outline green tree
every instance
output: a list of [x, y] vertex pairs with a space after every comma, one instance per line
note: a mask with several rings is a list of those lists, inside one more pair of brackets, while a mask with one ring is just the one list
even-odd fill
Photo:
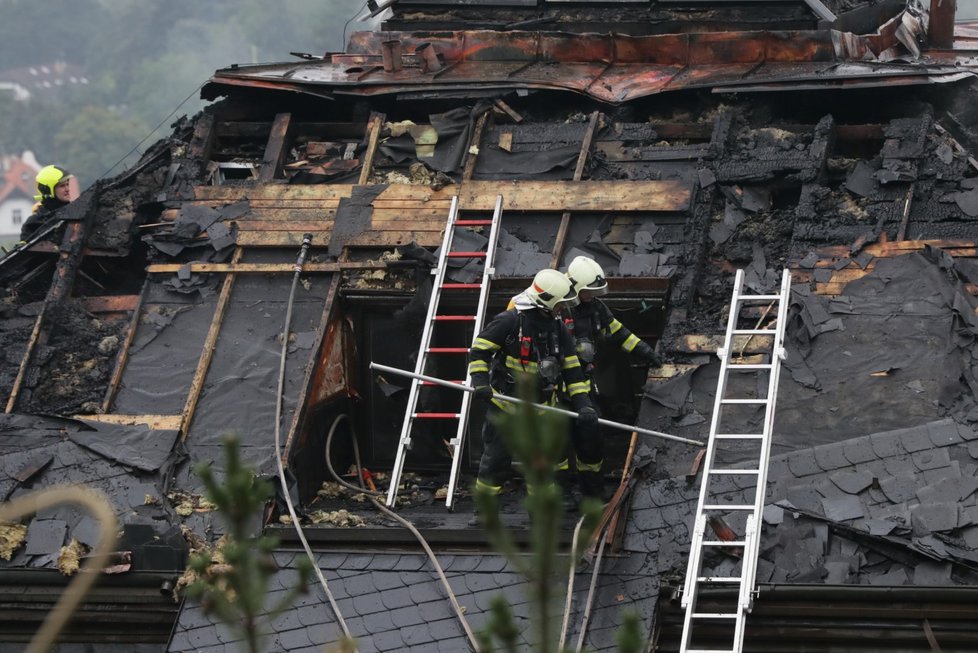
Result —
[[254, 516], [261, 514], [264, 505], [272, 496], [272, 486], [267, 482], [256, 479], [254, 471], [241, 462], [237, 438], [228, 435], [224, 440], [226, 467], [223, 481], [217, 480], [209, 463], [199, 464], [195, 469], [206, 487], [206, 495], [226, 522], [228, 539], [221, 549], [223, 564], [215, 564], [214, 555], [205, 550], [191, 558], [190, 567], [199, 577], [188, 589], [189, 596], [200, 601], [205, 612], [215, 615], [246, 643], [249, 653], [260, 653], [265, 625], [276, 615], [292, 605], [296, 597], [305, 591], [313, 570], [307, 558], [297, 558], [296, 566], [300, 580], [274, 606], [265, 606], [270, 578], [277, 571], [272, 555], [279, 542], [275, 537], [253, 535]]
[[[511, 535], [501, 522], [497, 497], [487, 491], [476, 488], [475, 497], [487, 533], [495, 549], [503, 553], [527, 580], [532, 614], [530, 620], [532, 650], [538, 653], [555, 653], [559, 652], [560, 599], [570, 566], [579, 561], [559, 556], [561, 526], [564, 513], [562, 491], [555, 481], [555, 467], [558, 460], [564, 458], [568, 429], [567, 418], [562, 415], [540, 411], [524, 403], [517, 405], [515, 412], [502, 415], [499, 426], [513, 459], [521, 465], [528, 490], [524, 504], [528, 513], [531, 547], [527, 555], [521, 555]], [[498, 643], [501, 650], [514, 653], [518, 650], [519, 632], [506, 599], [500, 596], [493, 600], [487, 626], [479, 635], [481, 653], [492, 652]], [[578, 536], [576, 551], [583, 551], [601, 516], [601, 504], [592, 498], [582, 505], [584, 520]], [[618, 643], [621, 653], [635, 653], [640, 649], [642, 641], [637, 617], [624, 619]], [[528, 401], [535, 401], [536, 378], [521, 374], [518, 387], [519, 397]]]
[[[129, 152], [150, 130], [141, 120], [123, 115], [115, 109], [86, 106], [60, 126], [52, 141], [52, 153], [46, 159], [60, 162], [79, 177], [83, 187], [92, 183]], [[114, 172], [118, 172], [138, 160], [139, 152], [134, 152]]]

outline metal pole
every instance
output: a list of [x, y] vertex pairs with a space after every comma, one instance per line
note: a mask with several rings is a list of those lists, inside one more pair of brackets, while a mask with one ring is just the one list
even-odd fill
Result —
[[[423, 381], [469, 393], [474, 392], [474, 387], [430, 376], [371, 362], [370, 369], [386, 372]], [[598, 423], [603, 425], [630, 432], [635, 432], [701, 447], [705, 444], [700, 441], [667, 434], [599, 418]], [[528, 404], [544, 411], [561, 414], [575, 418], [579, 417], [578, 412], [528, 401], [500, 394], [494, 393], [492, 397], [517, 404]]]

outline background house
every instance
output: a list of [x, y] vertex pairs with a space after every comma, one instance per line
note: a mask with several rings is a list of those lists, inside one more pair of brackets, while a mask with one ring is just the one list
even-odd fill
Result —
[[5, 156], [0, 159], [0, 244], [19, 239], [22, 224], [31, 214], [36, 192], [35, 185], [35, 176], [42, 166], [36, 160], [32, 152], [26, 150], [21, 156]]

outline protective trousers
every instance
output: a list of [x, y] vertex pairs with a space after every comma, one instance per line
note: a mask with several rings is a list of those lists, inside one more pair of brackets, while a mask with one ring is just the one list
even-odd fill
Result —
[[493, 404], [489, 404], [482, 430], [483, 450], [480, 460], [476, 487], [494, 494], [499, 494], [510, 470], [511, 464], [511, 456], [495, 423], [503, 411]]

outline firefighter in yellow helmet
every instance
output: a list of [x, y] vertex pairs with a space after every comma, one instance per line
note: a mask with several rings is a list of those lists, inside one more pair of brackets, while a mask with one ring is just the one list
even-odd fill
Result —
[[474, 340], [470, 349], [468, 371], [471, 376], [476, 398], [490, 403], [482, 432], [484, 449], [481, 457], [476, 486], [482, 490], [498, 494], [510, 469], [511, 457], [494, 422], [499, 412], [512, 410], [512, 405], [493, 396], [493, 392], [506, 395], [514, 395], [516, 376], [521, 373], [534, 374], [539, 381], [541, 402], [554, 406], [560, 388], [564, 387], [570, 403], [579, 414], [577, 421], [592, 424], [597, 422], [597, 414], [591, 404], [580, 363], [574, 349], [574, 342], [559, 316], [577, 301], [575, 289], [563, 274], [555, 270], [546, 269], [539, 271], [523, 295], [525, 301], [497, 315]]
[[73, 175], [63, 168], [55, 165], [49, 165], [42, 168], [37, 174], [35, 179], [38, 192], [34, 197], [36, 202], [33, 208], [32, 216], [23, 225], [21, 233], [21, 240], [26, 240], [50, 219], [54, 211], [70, 203], [73, 199]]

